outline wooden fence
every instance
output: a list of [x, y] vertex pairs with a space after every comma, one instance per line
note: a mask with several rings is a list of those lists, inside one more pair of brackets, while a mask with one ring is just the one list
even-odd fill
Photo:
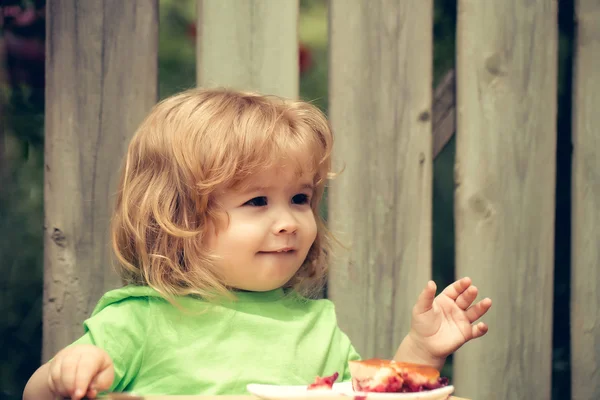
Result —
[[[456, 114], [452, 95], [440, 94], [436, 99], [445, 114], [435, 113], [432, 104], [432, 0], [330, 0], [329, 17], [329, 115], [336, 133], [335, 164], [347, 166], [344, 173], [332, 183], [329, 200], [329, 226], [350, 248], [332, 263], [328, 292], [339, 313], [339, 321], [364, 356], [391, 357], [409, 326], [410, 308], [426, 280], [431, 277], [432, 216], [432, 161], [456, 123], [455, 207], [457, 276], [471, 275], [482, 293], [492, 298], [495, 304], [485, 319], [491, 329], [487, 336], [458, 351], [454, 360], [454, 382], [457, 394], [474, 399], [550, 399], [551, 384], [557, 88], [557, 0], [458, 0]], [[45, 206], [44, 360], [80, 335], [81, 324], [103, 292], [119, 284], [109, 267], [108, 218], [120, 159], [135, 128], [157, 99], [158, 0], [104, 1], [47, 0], [47, 66]], [[572, 297], [571, 301], [572, 399], [600, 399], [600, 132], [600, 3], [596, 0], [577, 1], [577, 32], [573, 92]], [[297, 25], [299, 0], [198, 0], [197, 83], [202, 86], [225, 85], [296, 97], [298, 92]], [[432, 124], [445, 127], [443, 135], [432, 136]], [[454, 88], [451, 74], [444, 87]]]

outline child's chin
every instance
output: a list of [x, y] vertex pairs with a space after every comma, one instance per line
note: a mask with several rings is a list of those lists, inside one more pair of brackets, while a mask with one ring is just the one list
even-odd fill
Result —
[[284, 287], [288, 282], [291, 278], [283, 280], [274, 279], [273, 281], [267, 282], [246, 283], [241, 286], [237, 288], [245, 291], [260, 292], [266, 292], [278, 289]]

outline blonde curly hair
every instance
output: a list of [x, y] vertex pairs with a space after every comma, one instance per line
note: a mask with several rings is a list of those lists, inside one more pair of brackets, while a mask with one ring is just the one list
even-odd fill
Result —
[[167, 298], [194, 294], [210, 300], [220, 294], [230, 293], [220, 276], [213, 259], [203, 244], [208, 225], [216, 222], [218, 209], [213, 197], [217, 190], [242, 184], [249, 175], [273, 166], [284, 156], [293, 156], [314, 178], [315, 192], [310, 204], [317, 222], [317, 235], [301, 268], [286, 286], [310, 297], [320, 292], [326, 277], [326, 256], [331, 240], [319, 212], [319, 206], [330, 170], [333, 138], [330, 126], [322, 112], [309, 103], [226, 89], [206, 89], [194, 88], [170, 97], [158, 103], [141, 124], [131, 141], [124, 159], [111, 226], [112, 246], [118, 260], [117, 269], [124, 283], [150, 286]]

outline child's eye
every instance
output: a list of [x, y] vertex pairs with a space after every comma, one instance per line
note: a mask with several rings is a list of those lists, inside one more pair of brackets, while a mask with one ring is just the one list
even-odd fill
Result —
[[258, 207], [262, 207], [267, 205], [267, 197], [263, 196], [259, 196], [261, 197], [256, 197], [250, 200], [243, 204], [246, 205]]
[[292, 202], [294, 204], [308, 204], [310, 200], [309, 196], [306, 194], [298, 194], [294, 196], [293, 195]]

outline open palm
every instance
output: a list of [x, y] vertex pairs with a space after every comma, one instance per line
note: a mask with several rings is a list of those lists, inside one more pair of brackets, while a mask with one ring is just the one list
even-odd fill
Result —
[[411, 328], [411, 335], [421, 349], [426, 351], [432, 356], [440, 358], [446, 357], [455, 351], [468, 341], [482, 336], [487, 332], [488, 328], [486, 324], [482, 322], [473, 325], [473, 323], [483, 316], [491, 306], [491, 300], [486, 298], [473, 305], [478, 293], [477, 288], [471, 284], [471, 278], [465, 277], [448, 286], [436, 297], [436, 286], [434, 282], [430, 281], [419, 297], [413, 309]]

